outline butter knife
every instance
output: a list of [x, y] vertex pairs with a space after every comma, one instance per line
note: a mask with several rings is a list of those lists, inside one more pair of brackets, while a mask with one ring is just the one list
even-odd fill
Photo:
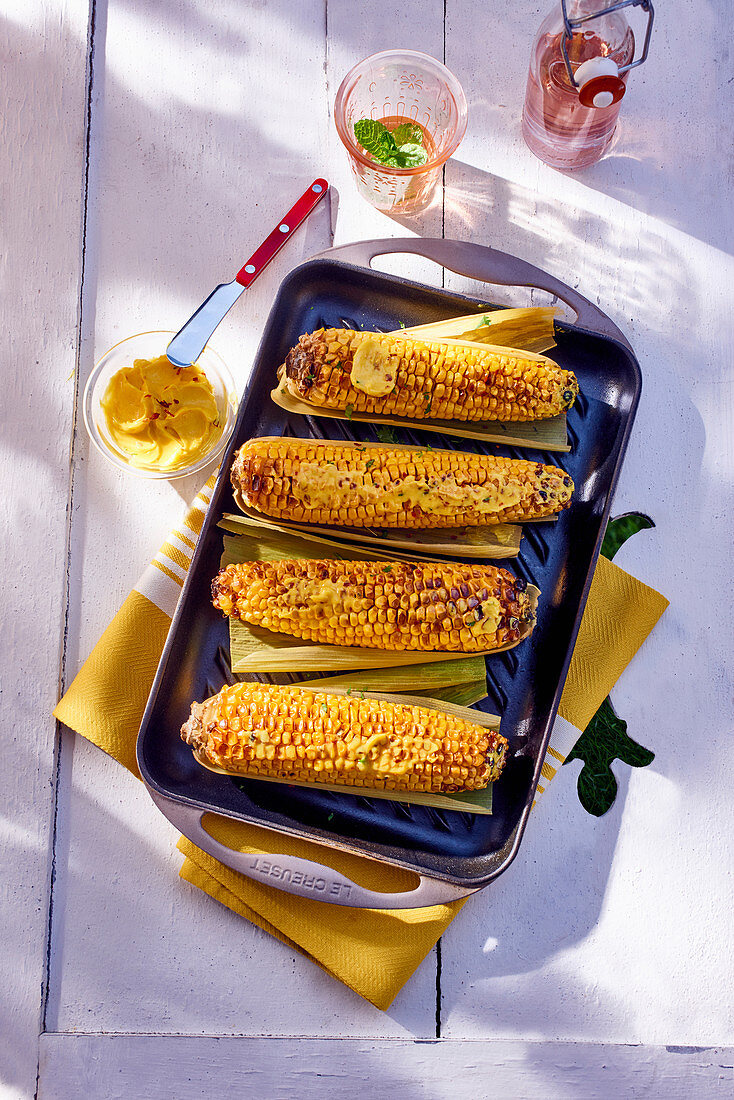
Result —
[[239, 297], [255, 280], [277, 253], [324, 197], [330, 185], [324, 178], [318, 178], [309, 187], [244, 265], [232, 281], [218, 285], [169, 343], [165, 353], [173, 365], [180, 368], [195, 363], [216, 328]]

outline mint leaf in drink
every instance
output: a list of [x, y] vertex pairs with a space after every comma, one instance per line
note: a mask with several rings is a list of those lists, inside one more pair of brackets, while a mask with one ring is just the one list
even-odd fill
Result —
[[400, 146], [395, 157], [398, 167], [407, 168], [417, 167], [425, 164], [428, 158], [426, 150], [420, 145], [413, 143], [408, 143]]
[[427, 162], [427, 153], [422, 144], [422, 132], [419, 127], [411, 123], [400, 124], [392, 134], [381, 121], [364, 118], [354, 124], [354, 133], [357, 141], [377, 162], [387, 166], [403, 169], [417, 167]]
[[413, 123], [403, 123], [392, 130], [392, 136], [397, 146], [400, 147], [406, 144], [411, 144], [422, 145], [423, 141], [423, 132], [420, 126]]
[[394, 139], [382, 122], [364, 118], [354, 124], [355, 137], [359, 144], [378, 161], [382, 163], [386, 163], [386, 158], [394, 154], [397, 148]]

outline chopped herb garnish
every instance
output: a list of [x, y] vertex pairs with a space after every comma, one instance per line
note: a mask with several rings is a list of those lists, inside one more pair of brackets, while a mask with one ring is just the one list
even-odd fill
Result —
[[392, 572], [392, 566], [390, 565], [385, 565], [382, 570], [383, 572], [388, 573]]
[[351, 419], [354, 411], [354, 406], [351, 404], [347, 404], [345, 408], [345, 414], [348, 419]]
[[366, 468], [365, 466], [366, 471], [370, 470], [373, 465], [375, 465], [376, 460], [372, 459], [369, 459], [366, 464]]

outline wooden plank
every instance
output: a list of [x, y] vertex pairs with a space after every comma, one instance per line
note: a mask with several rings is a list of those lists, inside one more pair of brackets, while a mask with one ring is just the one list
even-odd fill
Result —
[[[442, 944], [442, 1026], [458, 1042], [439, 1046], [443, 1059], [412, 1066], [416, 1043], [373, 1044], [354, 1072], [419, 1095], [456, 1095], [464, 1080], [509, 1095], [601, 1095], [696, 1096], [731, 1088], [729, 1051], [715, 1065], [697, 1049], [597, 1046], [577, 1074], [575, 1043], [522, 1044], [515, 1036], [730, 1043], [733, 995], [720, 959], [731, 903], [724, 858], [731, 833], [730, 681], [720, 643], [732, 633], [728, 517], [733, 505], [730, 288], [732, 215], [720, 158], [710, 154], [710, 132], [730, 136], [723, 41], [711, 16], [693, 26], [685, 6], [658, 27], [648, 67], [632, 75], [622, 117], [623, 140], [605, 162], [575, 178], [546, 170], [524, 149], [518, 126], [530, 32], [539, 18], [536, 7], [522, 0], [510, 20], [498, 0], [478, 14], [468, 0], [446, 2], [446, 61], [465, 85], [472, 109], [468, 138], [447, 170], [447, 200], [405, 226], [371, 209], [357, 194], [328, 110], [341, 77], [356, 60], [384, 46], [384, 16], [365, 4], [230, 4], [203, 19], [182, 0], [144, 7], [97, 4], [99, 77], [93, 99], [92, 183], [80, 377], [115, 339], [144, 328], [176, 327], [215, 284], [230, 276], [288, 205], [289, 190], [325, 171], [336, 185], [337, 241], [416, 233], [446, 235], [491, 243], [547, 267], [601, 303], [629, 334], [644, 366], [645, 395], [618, 494], [618, 511], [634, 506], [651, 512], [659, 527], [625, 547], [619, 561], [677, 600], [614, 694], [632, 732], [659, 753], [654, 768], [623, 778], [616, 808], [601, 822], [590, 822], [575, 800], [575, 766], [560, 775], [537, 809], [516, 864], [489, 891], [470, 901]], [[48, 1028], [185, 1032], [164, 1058], [135, 1045], [146, 1037], [45, 1036], [41, 1094], [85, 1095], [144, 1095], [165, 1080], [183, 1098], [236, 1084], [251, 1064], [262, 1093], [278, 1095], [283, 1072], [292, 1095], [342, 1088], [350, 1042], [307, 1074], [309, 1040], [295, 1040], [290, 1053], [272, 1038], [251, 1063], [244, 1047], [216, 1069], [229, 1040], [198, 1039], [190, 1033], [431, 1035], [435, 1009], [435, 957], [428, 958], [385, 1016], [299, 958], [178, 881], [174, 834], [131, 778], [93, 748], [79, 741], [62, 757]], [[8, 362], [22, 364], [9, 395], [27, 407], [29, 375], [44, 399], [7, 436], [13, 490], [34, 486], [34, 509], [44, 516], [44, 571], [58, 577], [64, 566], [56, 510], [65, 498], [63, 441], [68, 435], [66, 378], [74, 320], [67, 289], [75, 281], [72, 185], [78, 118], [65, 109], [83, 80], [85, 27], [69, 0], [59, 21], [17, 3], [10, 54], [23, 62], [8, 102], [23, 104], [20, 142], [11, 122], [4, 146], [20, 247], [10, 283], [23, 291], [7, 331], [22, 334]], [[39, 556], [23, 509], [7, 516], [8, 562], [20, 576], [25, 630], [8, 639], [14, 744], [7, 820], [17, 822], [11, 876], [0, 879], [15, 905], [3, 965], [12, 981], [0, 1049], [9, 1086], [23, 1092], [35, 1060], [35, 1026], [41, 966], [37, 888], [44, 867], [49, 740], [43, 726], [56, 673], [47, 658], [62, 606], [30, 571]], [[73, 672], [126, 592], [199, 485], [134, 483], [89, 453], [83, 432], [77, 437], [67, 668]], [[243, 384], [276, 285], [295, 260], [329, 244], [325, 219], [310, 221], [226, 320], [214, 342]], [[389, 15], [391, 36], [441, 58], [444, 44], [443, 0], [411, 0]], [[675, 26], [708, 62], [690, 65], [684, 89], [667, 78]], [[52, 267], [42, 270], [27, 210], [47, 211]], [[385, 261], [385, 269], [440, 284], [435, 265], [411, 257]], [[475, 1076], [469, 1036], [499, 1035]], [[40, 285], [54, 286], [53, 313], [26, 308]], [[704, 718], [707, 734], [690, 753], [690, 733]], [[491, 291], [492, 300], [525, 301], [534, 296]], [[15, 159], [33, 137], [40, 158]], [[478, 284], [452, 277], [448, 285], [476, 293]], [[43, 347], [42, 370], [21, 349]], [[708, 590], [720, 592], [712, 631]], [[515, 1061], [504, 1092], [500, 1067]], [[27, 444], [40, 436], [47, 461]]]
[[[365, 7], [356, 0], [326, 5], [327, 54], [326, 68], [329, 120], [327, 152], [333, 182], [338, 190], [338, 220], [335, 230], [334, 244], [374, 238], [442, 235], [443, 204], [440, 192], [428, 209], [415, 217], [393, 217], [376, 210], [358, 194], [345, 151], [333, 122], [334, 99], [343, 77], [360, 60], [396, 44], [427, 53], [441, 61], [444, 47], [444, 0], [409, 0], [391, 7], [388, 15], [377, 4], [367, 14]], [[374, 267], [436, 286], [442, 285], [442, 270], [430, 261], [414, 256], [399, 255], [377, 258]], [[386, 39], [386, 20], [389, 20], [389, 35]]]
[[[637, 772], [617, 763], [620, 790], [613, 810], [596, 822], [579, 807], [575, 791], [578, 763], [561, 770], [535, 811], [515, 864], [491, 888], [470, 901], [442, 941], [443, 1035], [615, 1038], [620, 1041], [705, 1043], [733, 1039], [734, 994], [715, 931], [731, 923], [731, 890], [727, 859], [734, 822], [731, 795], [732, 676], [719, 639], [732, 637], [731, 518], [734, 502], [731, 285], [734, 219], [726, 174], [704, 151], [703, 129], [720, 134], [721, 149], [732, 146], [732, 114], [726, 110], [724, 43], [713, 19], [700, 26], [695, 47], [711, 66], [711, 81], [696, 64], [684, 88], [671, 86], [668, 65], [682, 24], [658, 20], [647, 65], [630, 75], [618, 142], [606, 160], [576, 176], [553, 171], [537, 161], [523, 145], [519, 127], [531, 34], [538, 24], [537, 6], [523, 0], [509, 20], [497, 2], [484, 12], [492, 36], [492, 57], [512, 57], [513, 64], [488, 65], [484, 36], [463, 33], [472, 23], [471, 5], [465, 0], [447, 0], [447, 62], [461, 78], [475, 107], [466, 141], [447, 174], [446, 235], [489, 242], [553, 272], [600, 305], [625, 330], [640, 360], [644, 382], [641, 402], [613, 511], [643, 510], [658, 526], [626, 544], [616, 561], [674, 601], [612, 695], [631, 736], [657, 753], [653, 766]], [[706, 729], [690, 759], [692, 729]], [[706, 593], [718, 592], [714, 627]], [[446, 283], [458, 289], [477, 285], [451, 276]], [[519, 49], [518, 27], [528, 31]], [[519, 300], [503, 289], [501, 301]], [[683, 4], [671, 7], [686, 21]]]
[[[331, 128], [323, 66], [326, 54], [323, 1], [232, 4], [200, 18], [185, 0], [143, 6], [111, 1], [100, 29], [97, 56], [106, 62], [94, 107], [92, 160], [95, 181], [90, 212], [90, 249], [96, 261], [86, 295], [82, 375], [117, 338], [151, 328], [177, 327], [216, 284], [231, 276], [307, 184], [318, 175], [330, 176], [327, 133]], [[97, 750], [77, 738], [62, 775], [53, 935], [52, 981], [47, 1020], [48, 1029], [145, 1030], [290, 1033], [302, 1025], [304, 1004], [308, 1005], [308, 1026], [314, 1034], [433, 1034], [435, 1029], [435, 953], [427, 959], [387, 1017], [284, 946], [179, 881], [175, 834], [140, 786]], [[199, 486], [197, 482], [145, 482], [118, 472], [89, 448], [82, 428], [77, 440], [68, 665], [73, 674], [144, 567]], [[284, 275], [303, 258], [330, 245], [329, 211], [324, 203], [226, 317], [212, 342], [243, 386], [275, 292]], [[366, 51], [358, 40], [353, 14], [350, 38], [359, 57]], [[363, 235], [354, 217], [349, 236]]]
[[703, 1100], [731, 1096], [734, 1047], [653, 1047], [582, 1043], [536, 1043], [517, 1040], [492, 1041], [321, 1039], [216, 1038], [185, 1036], [78, 1036], [47, 1034], [42, 1037], [39, 1100], [63, 1100], [82, 1094], [88, 1100], [159, 1100], [161, 1089], [178, 1100], [199, 1100], [200, 1096], [229, 1095], [257, 1096], [267, 1100], [321, 1100], [325, 1097], [403, 1095], [413, 1099], [501, 1097], [505, 1100], [564, 1100], [573, 1095], [589, 1100], [607, 1100], [614, 1096], [652, 1100]]
[[5, 1096], [31, 1096], [35, 1086], [46, 960], [50, 840], [53, 830], [55, 754], [55, 724], [51, 716], [58, 689], [59, 637], [63, 633], [68, 481], [68, 451], [74, 407], [75, 337], [80, 276], [85, 150], [85, 82], [87, 62], [87, 4], [78, 0], [55, 4], [50, 18], [47, 4], [11, 0], [4, 4], [0, 36], [3, 108], [0, 114], [0, 206], [3, 212], [3, 320], [0, 337], [3, 368], [0, 521], [0, 554], [3, 565], [0, 666], [3, 761], [3, 793], [0, 820], [0, 918], [4, 935], [0, 962], [0, 1092]]

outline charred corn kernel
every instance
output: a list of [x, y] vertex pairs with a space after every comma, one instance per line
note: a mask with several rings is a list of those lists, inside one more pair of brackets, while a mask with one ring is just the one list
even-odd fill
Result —
[[498, 778], [505, 761], [508, 741], [499, 734], [459, 717], [414, 706], [314, 692], [297, 687], [240, 683], [226, 687], [207, 701], [192, 704], [190, 717], [181, 729], [181, 736], [207, 764], [233, 773], [286, 780], [311, 781], [402, 791], [445, 792], [482, 789]]
[[284, 560], [233, 564], [222, 570], [212, 582], [213, 604], [226, 615], [269, 630], [318, 643], [395, 650], [436, 650], [478, 652], [515, 644], [536, 616], [524, 582], [503, 569], [491, 565], [324, 560]]
[[230, 476], [245, 505], [272, 517], [325, 525], [389, 528], [438, 528], [528, 521], [550, 517], [570, 505], [574, 482], [558, 467], [524, 460], [440, 450], [367, 447], [292, 438], [253, 438], [238, 451]]
[[340, 329], [322, 329], [301, 336], [297, 345], [288, 354], [285, 365], [286, 383], [291, 394], [316, 406], [413, 418], [470, 421], [531, 421], [551, 417], [571, 408], [579, 390], [577, 378], [548, 358], [510, 349], [498, 349], [449, 341], [424, 341], [400, 336]]

